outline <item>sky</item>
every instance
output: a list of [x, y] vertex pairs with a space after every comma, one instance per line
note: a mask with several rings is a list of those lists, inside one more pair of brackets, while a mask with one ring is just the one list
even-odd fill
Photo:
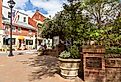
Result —
[[[14, 0], [15, 2], [16, 3], [14, 8], [20, 11], [21, 12], [22, 12], [29, 15], [31, 17], [37, 9], [38, 10], [42, 13], [40, 14], [42, 14], [46, 17], [49, 17], [51, 14], [51, 18], [52, 17], [58, 12], [64, 9], [63, 8], [62, 5], [63, 7], [63, 3], [67, 3], [67, 0]], [[9, 0], [3, 0], [3, 4], [4, 6], [8, 6], [7, 1]]]

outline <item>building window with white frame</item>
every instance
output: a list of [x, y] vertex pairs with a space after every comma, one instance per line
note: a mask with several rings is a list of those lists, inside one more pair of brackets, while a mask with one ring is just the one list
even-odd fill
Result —
[[11, 12], [8, 12], [8, 18], [11, 18]]
[[23, 22], [26, 22], [26, 17], [23, 17]]
[[5, 31], [9, 31], [10, 26], [8, 25], [4, 25], [4, 28], [3, 28]]
[[12, 28], [13, 33], [14, 32], [16, 32], [16, 27], [14, 25]]
[[19, 31], [21, 34], [21, 30], [22, 30], [20, 26], [18, 29], [18, 33]]
[[20, 15], [18, 15], [18, 21], [20, 19]]

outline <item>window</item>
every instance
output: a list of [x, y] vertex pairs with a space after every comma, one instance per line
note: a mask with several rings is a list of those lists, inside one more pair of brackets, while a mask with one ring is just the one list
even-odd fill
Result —
[[10, 26], [8, 25], [4, 25], [4, 29], [5, 31], [9, 31]]
[[24, 17], [23, 20], [23, 22], [26, 22], [26, 17]]
[[33, 30], [29, 30], [29, 33], [33, 32], [31, 31]]
[[19, 27], [18, 30], [18, 32], [21, 32], [21, 27]]
[[26, 39], [26, 45], [33, 45], [33, 40]]
[[11, 18], [11, 12], [8, 12], [8, 18]]
[[32, 34], [32, 30], [29, 30], [29, 34]]
[[13, 33], [14, 32], [16, 32], [16, 27], [14, 25], [12, 28]]
[[[9, 45], [10, 43], [10, 38], [3, 38], [3, 45]], [[17, 39], [13, 38], [12, 39], [12, 45], [15, 45], [15, 40]]]
[[20, 17], [20, 16], [19, 14], [18, 17], [18, 21]]

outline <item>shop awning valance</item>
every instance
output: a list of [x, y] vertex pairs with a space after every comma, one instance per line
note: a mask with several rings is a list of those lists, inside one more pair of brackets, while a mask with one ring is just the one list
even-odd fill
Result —
[[23, 41], [24, 37], [25, 36], [18, 36], [18, 39], [22, 39]]

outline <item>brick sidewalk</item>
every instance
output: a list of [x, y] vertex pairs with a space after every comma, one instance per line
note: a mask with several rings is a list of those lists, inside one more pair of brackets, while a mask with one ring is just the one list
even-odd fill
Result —
[[78, 78], [75, 80], [69, 81], [71, 80], [64, 79], [57, 74], [56, 74], [52, 77], [44, 77], [43, 75], [42, 79], [38, 79], [34, 80], [31, 81], [31, 74], [34, 69], [35, 71], [35, 68], [28, 65], [30, 64], [26, 62], [32, 62], [29, 60], [33, 58], [37, 55], [17, 55], [12, 57], [2, 56], [4, 55], [0, 56], [0, 82], [83, 82]]

